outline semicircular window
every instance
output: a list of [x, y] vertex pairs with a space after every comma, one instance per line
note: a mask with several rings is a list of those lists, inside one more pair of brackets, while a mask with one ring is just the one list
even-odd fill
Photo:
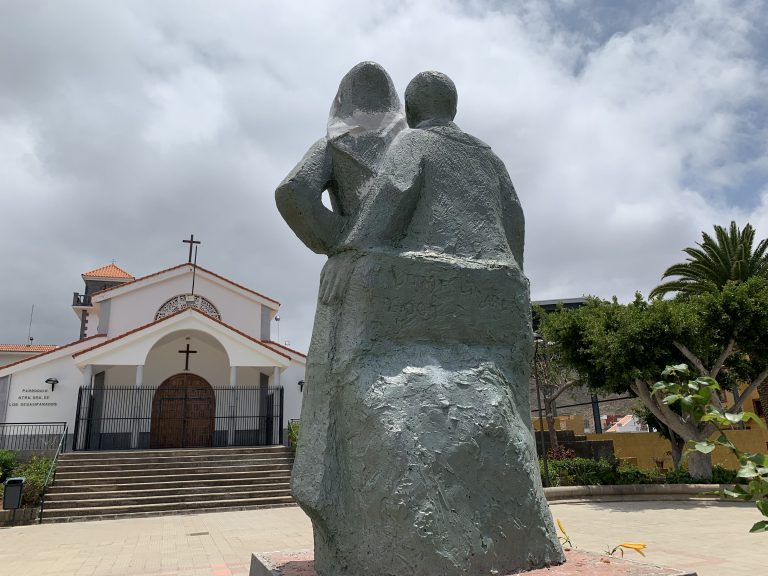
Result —
[[220, 321], [220, 315], [217, 309], [210, 301], [199, 295], [187, 294], [182, 294], [174, 297], [165, 302], [159, 309], [155, 316], [155, 320], [159, 320], [165, 317], [187, 308], [194, 308]]

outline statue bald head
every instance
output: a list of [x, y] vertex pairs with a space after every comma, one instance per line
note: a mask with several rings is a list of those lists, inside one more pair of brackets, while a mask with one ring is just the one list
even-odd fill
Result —
[[418, 74], [407, 86], [405, 94], [405, 106], [408, 125], [413, 128], [427, 120], [437, 120], [452, 121], [456, 115], [457, 105], [457, 92], [454, 83], [447, 75], [433, 71], [426, 71]]

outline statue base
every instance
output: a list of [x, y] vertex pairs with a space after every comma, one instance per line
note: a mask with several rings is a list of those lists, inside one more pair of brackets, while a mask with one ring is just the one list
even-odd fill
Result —
[[[626, 559], [616, 558], [598, 554], [576, 550], [565, 550], [566, 564], [524, 572], [529, 576], [696, 576], [696, 572], [688, 572], [645, 564]], [[317, 576], [314, 567], [314, 554], [312, 550], [290, 552], [274, 552], [253, 554], [249, 576]]]

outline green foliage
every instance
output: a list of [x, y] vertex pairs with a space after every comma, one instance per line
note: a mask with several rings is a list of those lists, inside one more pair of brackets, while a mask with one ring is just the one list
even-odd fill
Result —
[[288, 433], [288, 437], [291, 447], [295, 450], [298, 444], [299, 437], [300, 433], [300, 421], [289, 421], [287, 429]]
[[13, 468], [11, 475], [15, 477], [25, 477], [26, 481], [23, 494], [23, 504], [27, 506], [34, 506], [38, 505], [41, 497], [45, 482], [52, 464], [52, 459], [38, 456], [32, 456], [28, 462], [18, 464]]
[[[768, 454], [753, 454], [739, 451], [725, 435], [725, 430], [731, 428], [736, 424], [752, 421], [759, 425], [764, 426], [762, 422], [755, 414], [747, 412], [729, 413], [710, 403], [712, 397], [720, 387], [714, 379], [702, 377], [690, 381], [691, 373], [685, 364], [667, 367], [661, 374], [665, 379], [655, 384], [652, 393], [664, 396], [664, 402], [670, 405], [679, 404], [683, 412], [697, 421], [713, 424], [719, 435], [714, 441], [708, 439], [690, 443], [692, 451], [709, 454], [718, 446], [726, 447], [737, 459], [740, 465], [735, 477], [745, 483], [721, 491], [724, 496], [745, 500], [754, 500], [760, 513], [768, 518]], [[756, 523], [750, 532], [768, 532], [768, 519]]]
[[0, 450], [0, 483], [4, 482], [17, 463], [17, 452], [10, 450]]
[[550, 479], [553, 486], [611, 485], [650, 484], [659, 480], [652, 472], [641, 469], [633, 465], [620, 463], [617, 459], [610, 460], [606, 459], [595, 460], [584, 458], [570, 458], [568, 459], [549, 461]]
[[560, 460], [571, 459], [576, 457], [576, 452], [572, 449], [560, 445], [550, 448], [547, 452], [549, 460]]
[[698, 482], [693, 478], [685, 468], [680, 468], [680, 469], [667, 472], [664, 477], [664, 482], [668, 484], [690, 484]]
[[716, 484], [734, 484], [742, 482], [738, 477], [737, 471], [726, 468], [720, 465], [715, 465], [713, 468], [713, 477], [712, 482]]
[[[690, 484], [698, 482], [684, 468], [662, 474], [655, 470], [645, 470], [631, 464], [621, 463], [617, 460], [594, 460], [582, 458], [571, 458], [548, 462], [552, 486], [610, 485], [661, 484]], [[713, 468], [713, 482], [719, 484], [733, 484], [738, 481], [737, 472], [718, 465]], [[543, 462], [540, 461], [541, 474], [543, 479]]]
[[688, 256], [686, 262], [673, 265], [664, 272], [662, 279], [677, 276], [677, 279], [659, 285], [650, 293], [652, 298], [675, 292], [684, 296], [717, 292], [730, 282], [744, 282], [750, 278], [768, 275], [768, 240], [763, 239], [753, 251], [755, 230], [747, 223], [742, 231], [732, 220], [729, 230], [716, 225], [714, 238], [703, 232], [701, 243], [697, 243], [697, 247], [690, 247], [683, 250]]

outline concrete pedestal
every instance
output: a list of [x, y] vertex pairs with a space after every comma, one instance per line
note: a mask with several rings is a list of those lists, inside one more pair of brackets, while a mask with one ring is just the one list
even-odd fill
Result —
[[[611, 557], [583, 551], [567, 550], [565, 554], [567, 562], [563, 565], [526, 572], [527, 576], [696, 576], [696, 572], [687, 572], [640, 563], [632, 560]], [[312, 550], [290, 552], [275, 552], [252, 554], [250, 576], [317, 576], [314, 567], [314, 554]]]

